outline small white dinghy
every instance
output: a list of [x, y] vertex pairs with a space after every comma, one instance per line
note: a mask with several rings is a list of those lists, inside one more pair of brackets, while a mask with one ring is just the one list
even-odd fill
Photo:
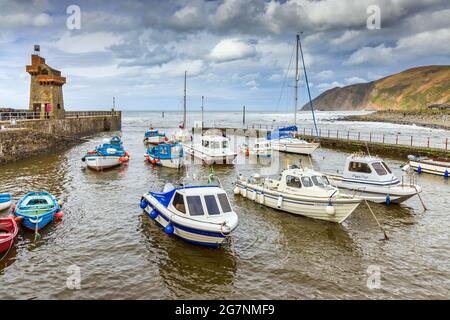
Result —
[[252, 177], [247, 178], [240, 176], [236, 183], [234, 191], [235, 195], [240, 195], [263, 205], [280, 210], [295, 214], [301, 215], [306, 217], [338, 223], [342, 223], [358, 206], [362, 200], [353, 197], [341, 195], [338, 189], [330, 184], [326, 176], [319, 172], [311, 169], [292, 166], [282, 172], [279, 179], [262, 178], [257, 173]]
[[359, 153], [349, 156], [346, 160], [343, 175], [331, 174], [327, 174], [331, 181], [340, 189], [343, 194], [352, 195], [359, 198], [378, 203], [400, 203], [416, 195], [422, 191], [421, 187], [415, 184], [415, 176], [412, 174], [402, 177], [402, 182], [397, 178], [385, 162], [380, 158]]
[[162, 226], [167, 234], [172, 234], [188, 242], [195, 244], [213, 247], [218, 247], [223, 244], [238, 225], [238, 216], [233, 210], [230, 204], [226, 193], [221, 186], [218, 178], [210, 175], [208, 179], [208, 183], [203, 183], [198, 180], [188, 183], [184, 182], [178, 186], [174, 186], [170, 183], [166, 184], [162, 192], [150, 192], [143, 195], [140, 203], [140, 207], [147, 212], [149, 216]]

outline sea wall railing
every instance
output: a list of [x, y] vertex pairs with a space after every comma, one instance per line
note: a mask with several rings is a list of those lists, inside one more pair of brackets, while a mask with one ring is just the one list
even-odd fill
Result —
[[[316, 136], [315, 129], [303, 127], [299, 129], [299, 134], [308, 137], [319, 137], [350, 141], [365, 141], [371, 143], [377, 143], [389, 145], [398, 145], [416, 147], [441, 149], [446, 151], [450, 151], [450, 137], [445, 134], [428, 136], [396, 133], [377, 132], [371, 131], [346, 130], [322, 128], [318, 128], [318, 132]], [[254, 129], [272, 131], [284, 126], [277, 125], [261, 124], [252, 124], [245, 127], [248, 129]]]
[[[31, 120], [46, 119], [47, 117], [45, 113], [42, 119], [42, 114], [39, 112], [19, 111], [14, 112], [0, 112], [0, 121], [23, 120]], [[121, 111], [65, 111], [65, 118], [76, 118], [98, 116], [116, 116], [120, 115]]]

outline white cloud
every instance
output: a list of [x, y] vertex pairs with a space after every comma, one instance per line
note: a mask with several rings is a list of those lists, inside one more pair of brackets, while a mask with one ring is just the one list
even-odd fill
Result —
[[120, 43], [122, 38], [121, 36], [112, 33], [104, 32], [97, 32], [93, 33], [89, 33], [78, 35], [73, 36], [67, 33], [54, 43], [49, 43], [50, 46], [53, 46], [64, 52], [73, 53], [81, 53], [96, 52], [105, 51], [110, 46]]
[[357, 76], [355, 76], [351, 77], [345, 78], [345, 82], [348, 84], [352, 84], [363, 83], [367, 82], [366, 80], [362, 78]]
[[380, 64], [384, 65], [385, 64], [393, 64], [397, 62], [395, 56], [393, 52], [393, 48], [387, 47], [383, 44], [376, 47], [364, 47], [355, 51], [351, 55], [344, 63], [344, 65], [352, 65], [369, 64], [373, 65]]
[[323, 91], [337, 87], [342, 87], [345, 85], [339, 82], [335, 81], [331, 83], [321, 83], [316, 87], [321, 91]]
[[254, 47], [239, 39], [235, 38], [221, 40], [212, 50], [209, 55], [210, 59], [216, 62], [223, 62], [244, 59], [255, 55], [256, 51]]
[[350, 42], [358, 37], [361, 33], [361, 31], [353, 30], [346, 30], [341, 36], [332, 40], [331, 43], [333, 46], [348, 45], [349, 43]]
[[324, 70], [315, 75], [315, 78], [319, 80], [327, 80], [332, 78], [335, 77], [335, 73], [331, 70]]

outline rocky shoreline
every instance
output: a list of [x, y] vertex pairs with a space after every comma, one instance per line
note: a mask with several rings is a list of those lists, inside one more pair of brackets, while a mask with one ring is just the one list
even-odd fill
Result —
[[412, 125], [414, 124], [418, 126], [450, 130], [450, 112], [446, 111], [425, 111], [421, 112], [419, 111], [413, 112], [391, 111], [377, 111], [370, 114], [349, 116], [341, 119], [343, 120], [356, 121], [385, 122], [408, 125]]

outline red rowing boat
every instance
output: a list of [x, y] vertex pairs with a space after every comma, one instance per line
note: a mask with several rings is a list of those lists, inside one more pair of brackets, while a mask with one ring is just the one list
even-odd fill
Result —
[[16, 222], [14, 218], [13, 217], [9, 217], [7, 218], [0, 218], [0, 253], [7, 251], [13, 244], [16, 237], [18, 233], [18, 227]]

